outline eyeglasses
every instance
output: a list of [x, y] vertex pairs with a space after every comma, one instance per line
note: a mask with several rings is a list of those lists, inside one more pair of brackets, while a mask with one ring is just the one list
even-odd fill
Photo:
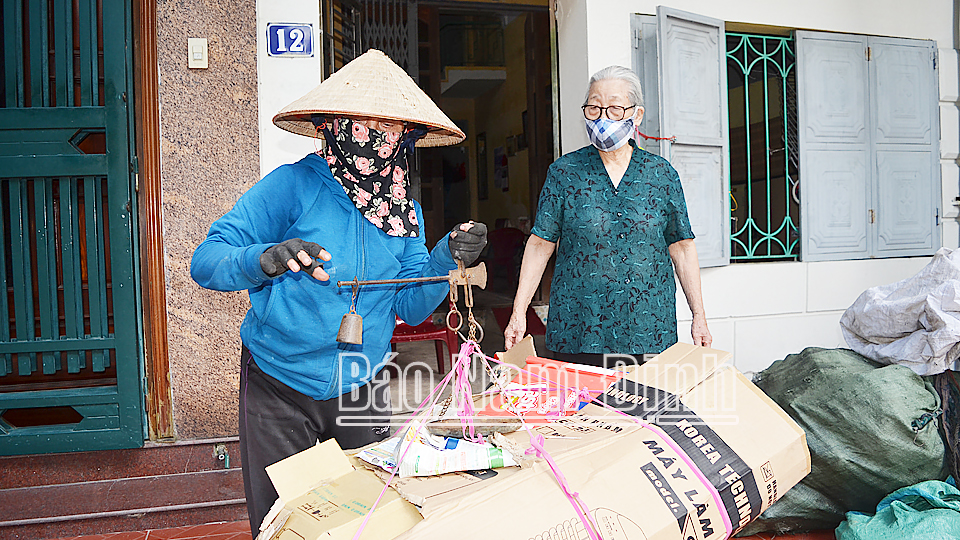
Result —
[[601, 107], [596, 105], [584, 105], [582, 108], [584, 117], [589, 120], [596, 120], [605, 112], [606, 116], [609, 120], [618, 121], [623, 120], [626, 113], [629, 110], [636, 107], [636, 105], [632, 105], [628, 107], [616, 106]]

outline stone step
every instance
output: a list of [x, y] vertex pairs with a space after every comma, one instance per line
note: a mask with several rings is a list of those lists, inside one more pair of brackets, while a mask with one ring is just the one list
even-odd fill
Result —
[[94, 534], [167, 528], [247, 519], [238, 444], [234, 439], [168, 444], [152, 444], [140, 449], [8, 457], [0, 458], [0, 537], [21, 540], [37, 540]]
[[[0, 489], [135, 477], [151, 476], [212, 470], [222, 470], [228, 468], [240, 468], [240, 455], [238, 438], [230, 438], [196, 440], [171, 443], [146, 443], [144, 447], [132, 449], [24, 455], [0, 457]], [[224, 459], [217, 458], [222, 452]]]

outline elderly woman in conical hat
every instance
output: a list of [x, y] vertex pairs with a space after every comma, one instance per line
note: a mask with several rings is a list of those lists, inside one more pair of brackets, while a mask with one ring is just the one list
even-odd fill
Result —
[[[397, 316], [414, 326], [429, 317], [450, 291], [446, 282], [364, 287], [357, 292], [336, 286], [336, 280], [368, 280], [443, 276], [456, 267], [456, 259], [470, 266], [486, 242], [486, 227], [480, 223], [462, 223], [428, 251], [424, 238], [420, 205], [411, 198], [408, 180], [408, 158], [414, 147], [456, 144], [465, 136], [394, 62], [379, 51], [370, 50], [339, 70], [312, 91], [283, 109], [273, 120], [278, 127], [307, 136], [325, 138], [325, 148], [296, 162], [276, 169], [248, 190], [228, 213], [213, 223], [205, 241], [195, 250], [190, 273], [200, 286], [223, 291], [249, 290], [251, 306], [241, 327], [240, 437], [246, 499], [254, 537], [277, 495], [263, 468], [331, 437], [344, 449], [363, 446], [387, 437], [390, 412], [388, 386], [375, 378], [389, 359], [390, 343]], [[349, 311], [362, 317], [362, 344], [338, 343], [337, 338], [342, 316]]]

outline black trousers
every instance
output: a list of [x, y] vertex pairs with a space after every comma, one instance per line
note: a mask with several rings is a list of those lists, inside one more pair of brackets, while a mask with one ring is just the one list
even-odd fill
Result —
[[[332, 399], [319, 401], [300, 393], [261, 371], [249, 351], [243, 346], [241, 353], [241, 368], [239, 414], [239, 429], [242, 469], [248, 514], [253, 538], [257, 537], [261, 523], [278, 496], [266, 472], [265, 467], [333, 437], [344, 450], [356, 448], [385, 439], [389, 435], [390, 405], [389, 386], [382, 370], [371, 382], [357, 390]], [[352, 417], [354, 425], [338, 425], [338, 419], [349, 421]]]

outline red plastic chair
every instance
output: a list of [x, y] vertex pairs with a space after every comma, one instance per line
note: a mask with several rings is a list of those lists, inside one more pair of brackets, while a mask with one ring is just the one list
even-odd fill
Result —
[[443, 349], [443, 343], [447, 343], [448, 357], [459, 352], [459, 342], [457, 334], [450, 329], [444, 324], [434, 324], [431, 317], [427, 321], [415, 326], [408, 325], [398, 318], [391, 342], [391, 344], [430, 340], [435, 340], [438, 370], [441, 375], [445, 373]]

